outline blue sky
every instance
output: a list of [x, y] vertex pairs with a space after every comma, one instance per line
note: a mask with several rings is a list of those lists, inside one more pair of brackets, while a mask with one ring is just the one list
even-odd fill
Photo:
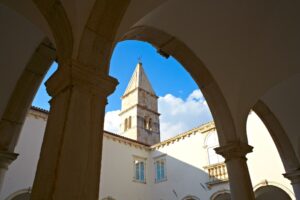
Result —
[[[148, 43], [136, 41], [124, 41], [117, 44], [113, 53], [110, 64], [110, 75], [118, 79], [119, 83], [114, 93], [109, 96], [106, 108], [106, 121], [105, 126], [106, 130], [116, 132], [120, 122], [118, 118], [118, 113], [121, 108], [121, 97], [125, 90], [138, 61], [141, 57], [144, 69], [156, 93], [159, 97], [158, 104], [159, 112], [161, 112], [161, 129], [166, 132], [172, 131], [167, 138], [192, 128], [200, 124], [212, 120], [207, 104], [196, 84], [186, 70], [173, 57], [165, 58], [158, 54], [155, 48]], [[51, 67], [38, 91], [32, 105], [49, 110], [49, 106], [48, 102], [50, 98], [47, 93], [45, 88], [44, 83], [58, 67], [55, 62]]]

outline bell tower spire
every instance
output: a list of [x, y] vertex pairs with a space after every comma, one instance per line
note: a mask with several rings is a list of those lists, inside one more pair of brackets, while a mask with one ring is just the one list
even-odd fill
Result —
[[157, 105], [157, 97], [148, 79], [143, 68], [140, 58], [127, 87], [122, 97], [122, 109], [120, 114], [121, 120], [121, 133], [123, 133], [123, 136], [139, 141], [151, 145], [160, 142], [160, 136], [159, 115]]

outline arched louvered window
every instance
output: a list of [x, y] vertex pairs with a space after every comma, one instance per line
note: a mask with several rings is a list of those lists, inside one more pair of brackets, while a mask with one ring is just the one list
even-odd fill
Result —
[[128, 128], [127, 125], [128, 121], [127, 117], [124, 122], [124, 130], [125, 132]]
[[152, 130], [152, 120], [153, 119], [149, 118], [148, 125], [148, 130]]
[[131, 121], [131, 116], [129, 116], [128, 121], [128, 129], [132, 128], [131, 127], [131, 123], [132, 119]]

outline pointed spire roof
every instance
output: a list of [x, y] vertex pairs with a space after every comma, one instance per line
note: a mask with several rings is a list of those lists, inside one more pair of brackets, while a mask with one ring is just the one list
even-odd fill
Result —
[[139, 61], [134, 71], [130, 81], [125, 91], [123, 96], [127, 95], [129, 93], [134, 90], [138, 88], [142, 89], [154, 95], [155, 95], [155, 93], [151, 85], [149, 80], [148, 79], [142, 66], [142, 62], [140, 61]]

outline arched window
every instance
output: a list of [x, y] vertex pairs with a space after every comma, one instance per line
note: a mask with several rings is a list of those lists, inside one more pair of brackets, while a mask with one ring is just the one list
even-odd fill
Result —
[[148, 130], [152, 130], [152, 120], [153, 119], [149, 118], [148, 125]]
[[224, 161], [224, 158], [220, 155], [217, 154], [214, 149], [217, 147], [219, 147], [218, 136], [217, 137], [217, 132], [212, 132], [211, 134], [210, 132], [206, 139], [206, 144], [208, 156], [208, 160], [210, 165], [222, 162]]
[[128, 121], [128, 129], [132, 128], [131, 127], [131, 116], [129, 116]]
[[145, 117], [144, 120], [144, 128], [147, 129], [147, 117]]
[[144, 118], [144, 128], [147, 130], [152, 130], [152, 119], [150, 117], [146, 116]]
[[126, 117], [124, 124], [124, 131], [126, 131], [128, 127], [127, 126], [128, 121]]

